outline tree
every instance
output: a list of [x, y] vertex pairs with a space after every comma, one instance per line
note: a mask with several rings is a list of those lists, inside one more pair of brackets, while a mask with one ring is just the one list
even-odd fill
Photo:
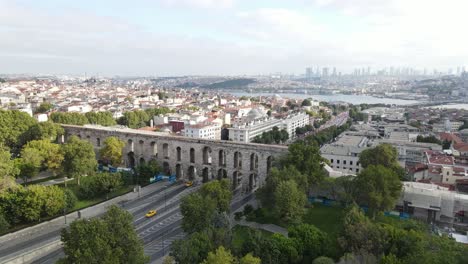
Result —
[[105, 139], [103, 148], [101, 148], [100, 152], [101, 158], [110, 162], [113, 166], [117, 166], [121, 164], [122, 160], [122, 151], [125, 145], [125, 142], [116, 137], [111, 136]]
[[367, 205], [372, 216], [375, 217], [378, 212], [393, 209], [400, 195], [402, 189], [402, 185], [398, 176], [395, 172], [381, 165], [370, 165], [360, 173], [357, 176], [354, 181], [357, 190], [360, 190], [356, 195], [356, 200], [360, 204]]
[[89, 120], [86, 117], [86, 116], [80, 113], [70, 112], [55, 112], [50, 115], [50, 119], [55, 123], [65, 124], [74, 125], [82, 125], [89, 124]]
[[299, 262], [302, 256], [299, 253], [295, 247], [293, 240], [290, 239], [280, 234], [276, 233], [271, 236], [272, 248], [268, 250], [276, 251], [276, 249], [278, 253], [276, 259], [270, 263], [276, 263], [280, 264], [285, 263], [294, 263]]
[[68, 188], [64, 190], [65, 200], [65, 206], [67, 210], [71, 210], [73, 209], [75, 205], [78, 200], [74, 192]]
[[230, 186], [230, 182], [226, 179], [212, 181], [203, 185], [200, 191], [201, 195], [205, 198], [210, 198], [216, 201], [216, 207], [219, 212], [229, 212], [231, 200], [232, 198], [232, 194]]
[[398, 152], [394, 147], [389, 144], [384, 143], [377, 146], [373, 148], [367, 149], [361, 152], [359, 159], [362, 167], [365, 168], [371, 165], [381, 165], [385, 167], [390, 168], [394, 166], [398, 163]]
[[136, 184], [139, 184], [143, 182], [148, 182], [149, 184], [149, 180], [160, 172], [161, 172], [161, 169], [157, 161], [153, 159], [145, 163], [141, 164], [139, 164], [135, 169], [135, 171], [138, 176], [137, 178], [139, 182]]
[[171, 251], [170, 255], [173, 256], [177, 263], [184, 264], [199, 263], [203, 261], [208, 255], [210, 251], [214, 250], [213, 244], [206, 232], [195, 232], [186, 239], [180, 240], [176, 240], [172, 243], [171, 247]]
[[38, 108], [37, 108], [35, 112], [38, 113], [45, 113], [49, 111], [53, 108], [53, 105], [51, 103], [47, 102], [43, 102], [43, 104], [42, 102]]
[[80, 183], [80, 177], [84, 175], [90, 174], [96, 170], [97, 164], [93, 145], [87, 141], [81, 140], [75, 136], [71, 136], [67, 143], [63, 145], [64, 160], [63, 160], [62, 164], [64, 172], [69, 176], [77, 178], [78, 186]]
[[9, 229], [10, 225], [1, 212], [0, 213], [0, 234], [4, 233], [5, 232]]
[[56, 172], [60, 170], [64, 157], [60, 145], [52, 143], [47, 138], [42, 140], [34, 140], [27, 143], [23, 148], [21, 155], [24, 160], [29, 161], [31, 160], [31, 154], [28, 155], [30, 156], [24, 157], [30, 152], [37, 156], [37, 158], [40, 159], [40, 169], [46, 168], [52, 172]]
[[174, 257], [173, 257], [169, 255], [167, 256], [163, 259], [163, 264], [171, 264], [175, 263], [175, 261]]
[[21, 148], [21, 137], [29, 128], [38, 122], [27, 113], [16, 110], [10, 110], [6, 111], [4, 110], [0, 110], [0, 144], [11, 149], [15, 153], [17, 153], [17, 150]]
[[302, 141], [289, 145], [288, 153], [284, 159], [279, 163], [284, 167], [290, 165], [295, 167], [299, 172], [307, 176], [307, 183], [309, 184], [308, 188], [309, 187], [321, 181], [325, 176], [323, 169], [322, 160], [318, 146], [315, 144], [307, 144]]
[[14, 188], [16, 185], [14, 178], [19, 174], [19, 170], [15, 163], [11, 158], [11, 155], [9, 151], [5, 148], [0, 145], [0, 194], [6, 190], [10, 188]]
[[311, 106], [312, 105], [310, 100], [308, 99], [304, 99], [302, 102], [301, 106]]
[[377, 146], [373, 148], [367, 149], [361, 152], [359, 156], [359, 161], [362, 167], [366, 168], [371, 165], [381, 165], [394, 171], [399, 177], [399, 178], [403, 180], [406, 174], [405, 170], [399, 165], [398, 160], [398, 153], [396, 149], [389, 144], [385, 143]]
[[122, 186], [122, 181], [120, 173], [100, 173], [98, 174], [94, 174], [86, 177], [82, 179], [81, 185], [79, 189], [80, 196], [87, 198], [91, 198], [106, 194], [106, 195], [117, 189], [118, 187]]
[[314, 226], [307, 224], [300, 224], [302, 225], [293, 226], [288, 229], [288, 237], [292, 239], [296, 243], [296, 248], [301, 255], [310, 257], [310, 259], [314, 259], [322, 255], [326, 254], [328, 243], [328, 238], [326, 234]]
[[58, 137], [59, 136], [64, 135], [64, 129], [58, 124], [53, 123], [48, 121], [49, 122], [44, 122], [38, 123], [32, 126], [23, 134], [22, 139], [22, 143], [25, 144], [30, 141], [35, 140], [44, 140], [55, 141]]
[[65, 258], [63, 259], [64, 263], [132, 263], [139, 264], [148, 262], [149, 258], [144, 255], [143, 246], [141, 241], [135, 231], [133, 224], [133, 218], [131, 214], [115, 205], [110, 207], [101, 220], [94, 218], [87, 220], [78, 220], [72, 223], [69, 229], [62, 229], [61, 239], [64, 246]]
[[324, 256], [321, 256], [313, 260], [312, 264], [335, 264], [335, 261], [332, 259], [328, 257]]
[[90, 124], [95, 124], [103, 126], [112, 126], [117, 124], [114, 118], [113, 117], [113, 113], [105, 111], [107, 112], [89, 112], [85, 113], [85, 116]]
[[292, 180], [288, 180], [279, 183], [275, 191], [274, 195], [275, 199], [276, 209], [281, 219], [288, 222], [292, 223], [296, 223], [300, 222], [302, 217], [304, 213], [304, 208], [306, 201], [306, 195], [298, 189], [297, 184]]
[[239, 260], [239, 264], [261, 264], [261, 259], [257, 257], [255, 257], [250, 253], [249, 253], [243, 257]]
[[443, 143], [433, 135], [427, 136], [425, 137], [421, 135], [418, 135], [416, 141], [419, 142], [432, 143], [441, 145]]
[[211, 198], [207, 197], [203, 197], [200, 193], [193, 193], [182, 198], [180, 206], [180, 209], [183, 216], [182, 223], [182, 227], [185, 232], [189, 233], [198, 232], [204, 230], [210, 226], [216, 210], [217, 206], [217, 202]]
[[21, 151], [21, 157], [15, 160], [16, 165], [19, 169], [20, 173], [19, 174], [23, 179], [24, 182], [28, 182], [26, 181], [36, 176], [39, 172], [44, 159], [42, 156], [40, 151], [34, 148], [26, 148]]
[[214, 252], [216, 253], [209, 252], [207, 258], [201, 263], [204, 264], [234, 264], [237, 262], [235, 257], [232, 255], [230, 251], [221, 246]]

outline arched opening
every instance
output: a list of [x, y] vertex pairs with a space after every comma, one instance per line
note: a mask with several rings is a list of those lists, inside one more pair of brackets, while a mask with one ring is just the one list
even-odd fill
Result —
[[151, 148], [151, 152], [153, 156], [157, 156], [158, 151], [157, 149], [157, 145], [155, 141], [152, 141], [150, 144]]
[[239, 172], [237, 171], [236, 170], [233, 174], [232, 186], [233, 190], [237, 189], [239, 185], [240, 180], [241, 182], [241, 178], [242, 174]]
[[[100, 147], [101, 146], [101, 142], [99, 137], [98, 139], [97, 137], [96, 142], [97, 147]], [[89, 139], [89, 135], [87, 138]]]
[[88, 135], [86, 136], [87, 140], [90, 140], [90, 136]]
[[195, 163], [195, 152], [194, 148], [190, 148], [190, 163]]
[[205, 183], [209, 181], [209, 170], [208, 168], [204, 168], [202, 172], [203, 182]]
[[134, 168], [135, 166], [135, 156], [133, 151], [132, 151], [127, 154], [128, 160], [128, 167], [130, 168]]
[[143, 140], [139, 140], [139, 150], [141, 154], [144, 153], [144, 141]]
[[129, 139], [127, 143], [130, 151], [133, 152], [134, 151], [134, 147], [133, 140], [131, 139]]
[[220, 180], [224, 178], [227, 178], [227, 171], [224, 169], [219, 169], [218, 172], [217, 179]]
[[145, 164], [145, 160], [142, 156], [139, 160], [139, 165], [144, 165]]
[[194, 166], [189, 166], [188, 171], [188, 178], [191, 182], [192, 181], [195, 179], [196, 171], [196, 170]]
[[176, 155], [177, 161], [181, 161], [181, 149], [182, 148], [178, 147], [176, 149]]
[[256, 188], [257, 184], [257, 174], [252, 173], [251, 175], [250, 173], [249, 180], [249, 192], [253, 191]]
[[234, 154], [234, 168], [238, 168], [241, 169], [242, 167], [242, 153], [236, 151]]
[[176, 179], [178, 180], [182, 178], [183, 177], [182, 173], [183, 173], [181, 166], [181, 164], [177, 164], [176, 167]]
[[210, 147], [206, 146], [203, 149], [203, 164], [210, 165], [211, 165], [212, 161], [212, 157], [211, 156], [212, 151]]
[[267, 174], [269, 174], [272, 166], [273, 164], [273, 158], [274, 157], [270, 156], [267, 158]]
[[76, 136], [80, 139], [82, 139], [81, 135], [79, 134]]
[[218, 155], [219, 165], [221, 167], [225, 167], [226, 165], [226, 155], [225, 150], [221, 149], [223, 150], [219, 150], [219, 157]]
[[163, 162], [163, 171], [164, 175], [171, 175], [170, 166], [168, 162]]
[[250, 157], [250, 170], [253, 170], [251, 171], [258, 169], [258, 155], [256, 153], [252, 153]]
[[164, 143], [163, 146], [163, 155], [165, 159], [169, 159], [169, 145], [166, 143]]

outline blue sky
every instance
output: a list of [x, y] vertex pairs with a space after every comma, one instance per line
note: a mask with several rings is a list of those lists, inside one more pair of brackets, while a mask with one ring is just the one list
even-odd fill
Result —
[[446, 69], [464, 65], [468, 58], [468, 39], [466, 33], [468, 2], [463, 0], [282, 0], [259, 1], [251, 0], [170, 0], [60, 1], [56, 0], [28, 1], [10, 1], [0, 0], [0, 73], [45, 73], [68, 74], [97, 73], [107, 75], [215, 75], [266, 74], [274, 72], [301, 73], [306, 66], [337, 67], [339, 71], [348, 72], [355, 67], [370, 67], [375, 68], [391, 66]]

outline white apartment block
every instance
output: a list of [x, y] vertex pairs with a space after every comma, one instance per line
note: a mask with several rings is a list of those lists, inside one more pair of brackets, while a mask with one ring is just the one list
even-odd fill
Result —
[[220, 140], [221, 138], [221, 125], [218, 123], [199, 123], [201, 124], [190, 125], [186, 125], [184, 129], [181, 131], [183, 131], [183, 135], [187, 137], [197, 138], [208, 139]]
[[285, 129], [288, 133], [290, 139], [296, 139], [296, 128], [303, 127], [308, 124], [310, 124], [310, 120], [309, 115], [302, 113], [291, 115], [284, 119], [276, 119], [268, 117], [267, 115], [260, 110], [252, 109], [247, 115], [246, 117], [234, 123], [233, 127], [229, 129], [229, 139], [234, 141], [245, 142], [251, 142], [255, 137], [260, 135], [264, 132], [272, 131], [273, 127], [278, 127], [280, 130]]
[[360, 136], [350, 136], [346, 135], [339, 138], [339, 140], [331, 144], [327, 144], [323, 146], [320, 150], [321, 156], [325, 158], [330, 162], [330, 166], [333, 170], [341, 172], [345, 175], [354, 175], [358, 173], [362, 170], [359, 160], [359, 154], [364, 150], [368, 148], [368, 138]]

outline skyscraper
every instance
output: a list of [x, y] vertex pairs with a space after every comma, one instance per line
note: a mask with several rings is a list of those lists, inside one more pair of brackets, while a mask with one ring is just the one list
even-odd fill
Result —
[[328, 77], [329, 73], [329, 71], [328, 67], [324, 67], [323, 69], [322, 67], [322, 77]]
[[307, 81], [313, 80], [312, 79], [313, 75], [313, 71], [312, 67], [307, 67], [306, 70], [305, 76]]

